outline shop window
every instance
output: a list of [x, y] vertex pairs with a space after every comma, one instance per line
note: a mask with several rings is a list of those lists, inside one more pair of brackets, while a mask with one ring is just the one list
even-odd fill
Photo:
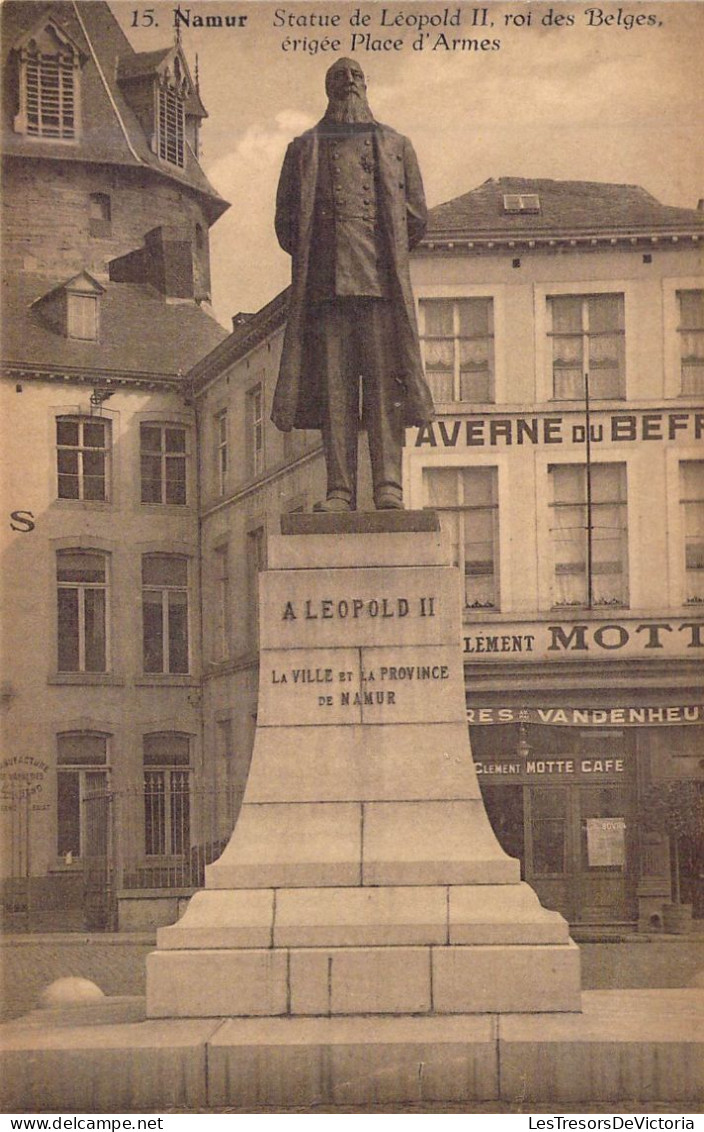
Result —
[[78, 112], [80, 60], [76, 47], [53, 24], [47, 24], [43, 30], [24, 43], [19, 52], [19, 111], [14, 120], [14, 129], [31, 137], [68, 141], [74, 140], [78, 134]]
[[563, 788], [536, 788], [530, 791], [532, 853], [532, 869], [534, 876], [563, 875], [566, 870], [567, 828], [566, 793]]
[[589, 373], [589, 394], [592, 399], [624, 398], [625, 394], [625, 342], [624, 297], [621, 293], [590, 295], [568, 295], [548, 297], [549, 336], [552, 346], [553, 397], [560, 400], [585, 400], [585, 373]]
[[143, 423], [140, 428], [141, 503], [185, 505], [186, 501], [186, 429], [178, 425]]
[[90, 417], [58, 417], [56, 423], [58, 490], [58, 498], [88, 501], [106, 501], [108, 497], [108, 482], [111, 424], [107, 420]]
[[424, 504], [438, 511], [442, 529], [451, 542], [454, 563], [460, 567], [464, 578], [464, 603], [467, 608], [499, 608], [497, 469], [492, 467], [477, 468], [424, 468]]
[[678, 329], [680, 345], [681, 385], [681, 393], [699, 395], [704, 394], [704, 290], [682, 290], [677, 292], [679, 312], [679, 324]]
[[229, 656], [230, 648], [231, 621], [229, 547], [225, 544], [215, 547], [213, 560], [214, 564], [214, 613], [213, 636], [213, 659], [217, 661], [224, 660]]
[[263, 385], [260, 383], [248, 391], [246, 397], [246, 412], [249, 464], [249, 471], [252, 476], [258, 476], [264, 469], [264, 406]]
[[419, 301], [420, 335], [426, 377], [436, 403], [459, 402], [480, 403], [494, 401], [494, 341], [493, 302], [491, 298], [466, 298], [462, 299], [423, 299]]
[[57, 553], [58, 649], [58, 671], [62, 673], [101, 673], [107, 671], [107, 579], [106, 556], [98, 552], [79, 550], [62, 550]]
[[685, 594], [684, 600], [688, 604], [704, 604], [704, 461], [688, 461], [680, 463], [682, 523], [684, 538]]
[[189, 670], [188, 597], [188, 560], [182, 556], [156, 553], [144, 555], [142, 559], [143, 651], [144, 672], [150, 674], [186, 674]]
[[551, 530], [554, 560], [553, 601], [554, 606], [626, 606], [628, 601], [626, 469], [624, 464], [596, 464], [590, 468], [591, 497], [588, 501], [588, 469], [583, 465], [557, 465], [550, 468], [553, 485], [553, 496]]
[[108, 735], [88, 732], [67, 732], [57, 735], [57, 854], [65, 859], [104, 855], [107, 850], [107, 808], [109, 801], [107, 794], [108, 784], [107, 757]]
[[190, 848], [190, 736], [177, 732], [161, 732], [143, 736], [144, 787], [144, 817], [145, 855], [150, 856], [184, 855]]
[[223, 409], [214, 416], [215, 450], [214, 454], [216, 489], [219, 494], [224, 494], [227, 488], [228, 470], [228, 414], [227, 409]]

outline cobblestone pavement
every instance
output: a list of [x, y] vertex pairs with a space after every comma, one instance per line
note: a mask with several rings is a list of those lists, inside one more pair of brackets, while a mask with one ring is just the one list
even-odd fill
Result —
[[[0, 939], [0, 962], [2, 973], [2, 1002], [0, 1021], [17, 1017], [33, 1008], [42, 989], [55, 979], [67, 975], [78, 975], [94, 981], [106, 995], [143, 995], [145, 991], [145, 958], [155, 945], [154, 934], [117, 934], [53, 933], [42, 935], [8, 935]], [[687, 936], [639, 935], [618, 941], [580, 942], [583, 990], [602, 989], [689, 986], [697, 975], [704, 981], [704, 931], [698, 930]]]

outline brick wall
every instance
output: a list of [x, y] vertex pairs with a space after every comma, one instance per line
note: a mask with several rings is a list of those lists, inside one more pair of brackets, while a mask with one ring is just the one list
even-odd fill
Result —
[[[198, 263], [194, 263], [196, 277], [203, 282], [202, 290], [209, 290], [209, 254], [208, 225], [197, 197], [174, 184], [143, 171], [69, 162], [32, 161], [20, 159], [7, 162], [4, 174], [2, 196], [3, 254], [6, 273], [25, 272], [44, 275], [60, 283], [83, 268], [99, 279], [107, 278], [107, 263], [112, 259], [142, 246], [146, 232], [162, 224], [182, 229], [185, 236], [190, 236]], [[109, 235], [90, 236], [90, 194], [99, 192], [110, 196], [111, 218]], [[196, 224], [202, 229], [201, 247], [196, 249]]]

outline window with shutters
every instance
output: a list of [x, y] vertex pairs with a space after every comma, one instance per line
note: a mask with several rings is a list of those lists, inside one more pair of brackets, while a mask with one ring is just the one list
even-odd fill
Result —
[[160, 74], [155, 86], [156, 108], [156, 151], [162, 160], [182, 168], [185, 164], [185, 100], [188, 90], [188, 81], [182, 70], [178, 57], [174, 57], [173, 71], [167, 70]]
[[25, 41], [18, 50], [19, 68], [19, 109], [14, 120], [15, 130], [30, 137], [64, 141], [74, 141], [79, 134], [79, 92], [80, 58], [76, 47], [54, 24], [48, 23], [44, 28]]

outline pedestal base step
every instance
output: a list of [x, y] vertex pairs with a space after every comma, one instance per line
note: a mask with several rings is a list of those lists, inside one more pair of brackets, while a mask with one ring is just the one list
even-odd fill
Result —
[[554, 1111], [553, 1105], [569, 1106], [569, 1112], [603, 1112], [606, 1104], [626, 1112], [654, 1112], [657, 1105], [669, 1104], [668, 1112], [699, 1112], [704, 1098], [704, 989], [586, 991], [581, 1014], [367, 1018], [269, 1018], [149, 1021], [136, 1024], [104, 1024], [105, 999], [96, 1006], [94, 1025], [21, 1019], [0, 1028], [0, 1103], [6, 1112], [158, 1112], [171, 1108], [199, 1111], [228, 1107], [250, 1112], [265, 1109], [281, 1112], [324, 1105], [364, 1111], [379, 1105], [431, 1108], [438, 1112], [459, 1111]]
[[147, 958], [147, 994], [149, 1018], [180, 1017], [310, 1015], [530, 1013], [579, 1011], [581, 1007], [579, 950], [572, 941], [564, 944], [536, 945], [337, 947], [167, 951], [154, 952]]

